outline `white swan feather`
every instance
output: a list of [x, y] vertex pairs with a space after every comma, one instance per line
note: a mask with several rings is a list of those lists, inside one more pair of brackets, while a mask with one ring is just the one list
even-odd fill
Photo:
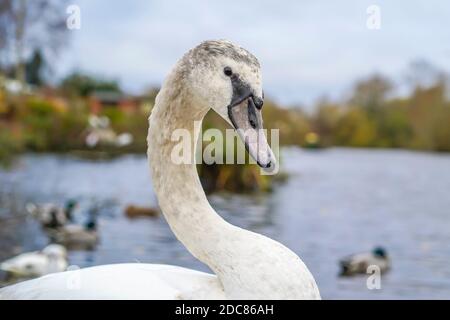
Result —
[[129, 264], [118, 264], [99, 266], [76, 270], [45, 276], [0, 289], [0, 299], [114, 299], [156, 300], [160, 299], [169, 300], [212, 299], [225, 299], [223, 289], [216, 276], [201, 272], [176, 266], [153, 264], [131, 263]]

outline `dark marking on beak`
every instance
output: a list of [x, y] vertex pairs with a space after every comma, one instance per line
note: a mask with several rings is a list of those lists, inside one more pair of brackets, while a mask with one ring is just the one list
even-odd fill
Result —
[[228, 115], [234, 126], [235, 125], [233, 117], [231, 110], [234, 106], [241, 104], [244, 100], [248, 99], [248, 114], [249, 122], [252, 128], [257, 129], [259, 124], [258, 122], [258, 118], [256, 114], [256, 110], [261, 110], [263, 105], [263, 99], [255, 96], [249, 85], [240, 79], [239, 74], [235, 73], [230, 78], [232, 85], [233, 93], [231, 101], [228, 107]]
[[253, 101], [255, 105], [255, 107], [259, 110], [261, 110], [263, 106], [263, 99], [261, 99], [257, 97], [253, 96]]
[[265, 168], [266, 169], [271, 167], [272, 163], [271, 161], [269, 162], [265, 165], [264, 165], [258, 161], [257, 162], [257, 163], [261, 168]]
[[253, 129], [257, 129], [258, 125], [258, 119], [256, 113], [256, 108], [253, 97], [250, 97], [248, 100], [248, 115], [249, 123]]
[[232, 107], [239, 104], [246, 99], [251, 96], [252, 96], [252, 91], [249, 85], [240, 79], [239, 74], [235, 73], [230, 77], [232, 85], [233, 93], [232, 99], [229, 107]]
[[[235, 129], [239, 129], [233, 117], [232, 108], [242, 103], [246, 99], [252, 97], [252, 91], [248, 84], [241, 80], [238, 73], [234, 73], [230, 78], [232, 86], [232, 90], [233, 90], [231, 102], [228, 106], [228, 115]], [[257, 125], [257, 122], [252, 123], [254, 124], [250, 123], [253, 128]]]
[[[234, 128], [238, 131], [239, 135], [242, 140], [247, 151], [252, 158], [255, 159], [259, 166], [269, 170], [274, 167], [275, 160], [273, 159], [272, 153], [263, 132], [263, 123], [261, 111], [263, 104], [263, 99], [258, 97], [249, 85], [239, 77], [239, 74], [234, 73], [230, 78], [232, 89], [232, 97], [230, 103], [227, 107], [228, 112], [228, 116]], [[265, 148], [268, 154], [263, 153]]]

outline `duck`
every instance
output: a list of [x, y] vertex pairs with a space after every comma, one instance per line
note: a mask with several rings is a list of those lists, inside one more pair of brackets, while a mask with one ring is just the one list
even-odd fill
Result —
[[50, 238], [55, 242], [63, 245], [71, 249], [92, 249], [98, 242], [99, 238], [97, 230], [97, 223], [94, 221], [90, 221], [82, 225], [78, 224], [70, 224], [60, 227], [56, 229], [52, 229], [49, 233]]
[[104, 116], [99, 117], [95, 115], [90, 115], [88, 122], [89, 126], [87, 135], [85, 139], [85, 143], [89, 148], [94, 148], [102, 144], [114, 146], [119, 147], [124, 147], [129, 145], [133, 143], [133, 135], [128, 132], [117, 134], [110, 126], [110, 121], [108, 117]]
[[[186, 53], [175, 65], [165, 80], [158, 94], [150, 116], [147, 140], [148, 148], [147, 154], [154, 190], [162, 212], [172, 231], [178, 239], [194, 257], [210, 268], [212, 274], [178, 266], [146, 263], [129, 263], [97, 266], [65, 272], [27, 281], [0, 289], [0, 297], [7, 299], [141, 299], [167, 299], [182, 300], [217, 299], [321, 299], [319, 289], [312, 274], [299, 256], [283, 244], [263, 235], [233, 225], [223, 219], [211, 206], [200, 183], [195, 161], [195, 152], [203, 118], [211, 108], [234, 128], [259, 167], [269, 174], [277, 171], [277, 161], [264, 135], [262, 116], [263, 99], [260, 63], [255, 56], [245, 49], [227, 40], [212, 40], [203, 42]], [[66, 282], [75, 275], [82, 279], [82, 285], [76, 290], [67, 289]], [[182, 160], [176, 157], [180, 148], [180, 135], [187, 146]]]
[[342, 276], [350, 276], [360, 274], [367, 274], [369, 266], [374, 265], [378, 266], [381, 273], [387, 272], [390, 268], [390, 259], [385, 248], [378, 246], [380, 247], [375, 247], [372, 251], [359, 253], [348, 256], [340, 260], [339, 264], [341, 269], [339, 274]]
[[59, 206], [54, 203], [37, 204], [31, 203], [27, 203], [26, 207], [26, 211], [31, 215], [35, 217], [41, 224], [44, 228], [48, 228], [53, 229], [63, 226], [68, 223], [73, 221], [73, 212], [76, 208], [77, 204], [76, 200], [71, 199], [67, 201], [63, 207]]
[[160, 211], [156, 208], [148, 207], [141, 207], [132, 205], [128, 205], [127, 207], [126, 205], [125, 212], [124, 210], [126, 216], [131, 219], [143, 217], [157, 217], [160, 215]]
[[68, 265], [67, 258], [67, 251], [64, 246], [57, 244], [51, 244], [39, 251], [27, 252], [14, 257], [0, 263], [0, 269], [10, 274], [11, 276], [19, 278], [28, 278], [37, 277], [66, 270]]

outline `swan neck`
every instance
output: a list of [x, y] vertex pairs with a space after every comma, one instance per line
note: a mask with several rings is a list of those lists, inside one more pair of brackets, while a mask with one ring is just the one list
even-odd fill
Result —
[[[266, 237], [234, 226], [223, 220], [211, 207], [201, 185], [194, 160], [198, 136], [201, 129], [201, 122], [208, 110], [189, 96], [188, 89], [189, 84], [180, 83], [176, 74], [172, 73], [158, 95], [149, 120], [148, 147], [148, 156], [154, 188], [162, 211], [175, 235], [196, 258], [206, 264], [217, 276], [227, 297], [237, 299], [269, 299], [308, 299], [320, 297], [314, 279], [298, 256], [282, 245]], [[173, 151], [180, 142], [180, 137], [174, 139], [173, 132], [179, 132], [181, 128], [189, 137], [191, 161], [185, 164], [178, 164], [173, 161]]]
[[[195, 257], [211, 267], [213, 263], [210, 259], [214, 252], [220, 250], [217, 240], [226, 232], [228, 224], [213, 210], [207, 199], [199, 179], [194, 158], [198, 137], [201, 130], [201, 123], [208, 109], [197, 108], [187, 104], [183, 98], [177, 97], [167, 97], [168, 93], [163, 88], [157, 98], [155, 106], [150, 117], [150, 121], [148, 140], [148, 155], [154, 187], [162, 212], [176, 236]], [[189, 146], [192, 161], [186, 164], [181, 164], [173, 162], [173, 153], [180, 145], [181, 139], [175, 139], [179, 136], [173, 132], [181, 132], [183, 137], [190, 137]]]

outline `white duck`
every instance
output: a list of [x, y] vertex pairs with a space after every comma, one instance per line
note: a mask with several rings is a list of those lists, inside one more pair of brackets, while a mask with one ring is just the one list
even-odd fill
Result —
[[[148, 154], [154, 187], [163, 213], [176, 236], [196, 258], [208, 265], [215, 275], [173, 266], [145, 264], [125, 264], [101, 266], [47, 276], [1, 289], [0, 294], [3, 298], [76, 299], [254, 299], [320, 299], [319, 290], [312, 275], [297, 255], [281, 244], [262, 235], [239, 228], [224, 221], [210, 205], [201, 186], [194, 161], [184, 164], [177, 164], [171, 161], [171, 153], [179, 142], [171, 138], [175, 130], [182, 129], [191, 134], [190, 148], [194, 152], [202, 118], [212, 108], [236, 129], [246, 130], [246, 134], [238, 130], [241, 138], [247, 137], [246, 148], [261, 167], [274, 168], [275, 160], [262, 131], [262, 120], [261, 116], [262, 96], [260, 65], [256, 58], [246, 50], [227, 41], [205, 41], [187, 53], [175, 66], [165, 81], [158, 95], [149, 121]], [[75, 275], [81, 280], [77, 289], [67, 288], [67, 281]], [[195, 151], [188, 160], [193, 160]]]
[[16, 277], [35, 277], [57, 272], [64, 271], [67, 267], [67, 251], [63, 246], [56, 244], [51, 244], [40, 251], [30, 252], [21, 254], [5, 261], [0, 264], [0, 269], [7, 272]]
[[93, 148], [100, 144], [113, 145], [120, 147], [125, 147], [133, 142], [133, 136], [131, 133], [127, 133], [117, 134], [110, 126], [110, 121], [108, 117], [104, 116], [99, 117], [95, 115], [91, 115], [88, 120], [89, 125], [88, 134], [85, 139], [85, 142], [88, 147]]

